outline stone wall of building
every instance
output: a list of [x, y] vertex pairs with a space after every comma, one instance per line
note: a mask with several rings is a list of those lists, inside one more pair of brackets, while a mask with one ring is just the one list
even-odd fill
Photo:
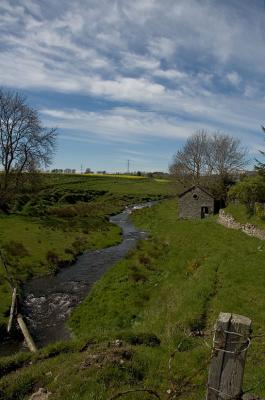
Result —
[[248, 235], [254, 237], [256, 237], [262, 240], [265, 240], [265, 230], [260, 229], [258, 228], [254, 225], [249, 223], [243, 224], [240, 223], [235, 220], [231, 215], [227, 214], [224, 210], [220, 210], [219, 212], [218, 223], [225, 226], [226, 227], [232, 229], [240, 230], [247, 234]]
[[209, 215], [213, 214], [214, 210], [214, 199], [208, 194], [202, 190], [198, 187], [194, 188], [183, 195], [179, 198], [179, 218], [200, 219], [201, 217], [201, 207], [208, 207]]

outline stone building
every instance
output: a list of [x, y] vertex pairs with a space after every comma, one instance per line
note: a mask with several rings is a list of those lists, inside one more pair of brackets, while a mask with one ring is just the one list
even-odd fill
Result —
[[180, 194], [179, 195], [179, 218], [198, 219], [205, 218], [217, 211], [216, 208], [216, 203], [214, 197], [208, 192], [203, 188], [197, 185], [190, 188]]

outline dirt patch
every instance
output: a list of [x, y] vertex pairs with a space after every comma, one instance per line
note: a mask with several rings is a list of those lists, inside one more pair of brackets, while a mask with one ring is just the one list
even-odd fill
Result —
[[131, 349], [125, 348], [110, 348], [103, 351], [91, 354], [88, 355], [85, 360], [81, 363], [80, 368], [81, 369], [92, 368], [94, 367], [101, 368], [107, 364], [112, 364], [121, 365], [132, 360], [133, 356], [133, 351], [132, 353]]

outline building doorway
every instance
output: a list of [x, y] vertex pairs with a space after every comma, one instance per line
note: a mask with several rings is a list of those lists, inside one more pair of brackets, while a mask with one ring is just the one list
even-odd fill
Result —
[[207, 218], [209, 215], [209, 211], [208, 207], [201, 207], [201, 218], [204, 219], [202, 218]]

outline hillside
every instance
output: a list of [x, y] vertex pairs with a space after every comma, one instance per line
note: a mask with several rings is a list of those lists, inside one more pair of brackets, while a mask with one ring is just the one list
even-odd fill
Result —
[[[39, 186], [35, 192], [31, 193], [26, 192], [14, 198], [11, 206], [11, 214], [0, 214], [0, 244], [5, 253], [9, 263], [9, 271], [11, 275], [18, 284], [32, 277], [55, 272], [58, 268], [71, 263], [83, 250], [101, 248], [117, 244], [121, 241], [120, 229], [108, 221], [109, 216], [119, 212], [128, 205], [142, 202], [152, 199], [158, 199], [170, 196], [174, 193], [174, 188], [169, 181], [163, 181], [154, 179], [129, 177], [70, 175], [44, 175]], [[3, 266], [0, 266], [0, 332], [4, 332], [11, 295]]]

